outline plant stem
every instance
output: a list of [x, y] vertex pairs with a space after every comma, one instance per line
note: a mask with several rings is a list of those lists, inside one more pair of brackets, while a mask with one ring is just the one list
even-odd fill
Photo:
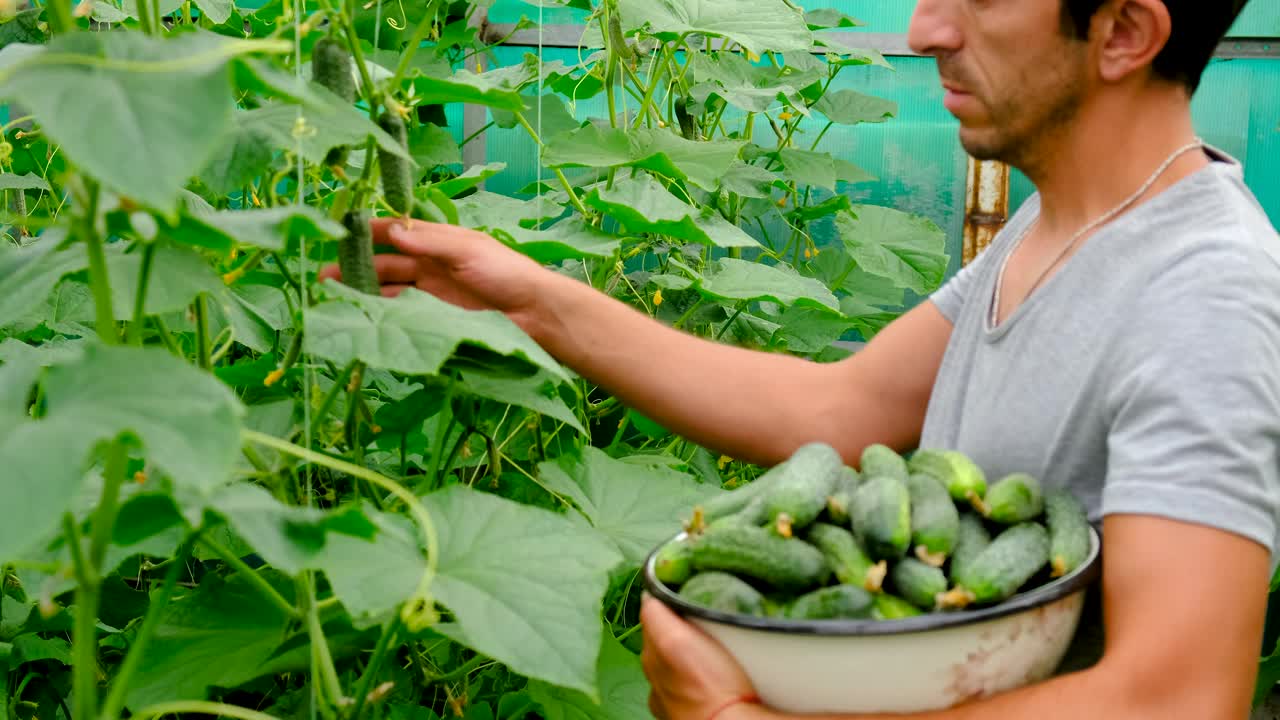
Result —
[[347, 717], [351, 720], [358, 720], [366, 703], [383, 658], [391, 647], [400, 626], [399, 617], [392, 618], [385, 627], [358, 683], [354, 700], [355, 704]]
[[[363, 53], [359, 38], [356, 32], [351, 14], [344, 9], [337, 14], [341, 21], [343, 30], [347, 38], [352, 57], [358, 68], [365, 92], [365, 97], [368, 104], [370, 117], [377, 117], [377, 99], [374, 85], [367, 66], [364, 60]], [[370, 164], [366, 159], [366, 165]]]
[[434, 2], [430, 2], [422, 20], [415, 29], [414, 33], [402, 54], [391, 83], [392, 88], [399, 87], [413, 59], [426, 36], [435, 23], [436, 15], [433, 11]]
[[[591, 214], [577, 195], [568, 179], [560, 169], [556, 168], [553, 171], [566, 191], [572, 203], [579, 212], [586, 218], [590, 218]], [[522, 112], [516, 112], [515, 115], [517, 119], [533, 139], [539, 148], [543, 147], [543, 142]]]
[[76, 606], [73, 634], [73, 693], [75, 708], [75, 719], [87, 718], [93, 720], [97, 714], [97, 610], [100, 599], [97, 573], [88, 563], [84, 555], [81, 536], [75, 520], [69, 512], [63, 516], [64, 535], [69, 546], [77, 579]]
[[829, 121], [816, 138], [810, 149], [811, 151], [815, 151], [821, 141], [834, 124], [834, 122]]
[[238, 573], [266, 599], [278, 608], [285, 616], [295, 620], [301, 619], [302, 615], [296, 607], [290, 603], [272, 586], [259, 574], [233, 553], [216, 542], [206, 537], [200, 537], [199, 541], [204, 547], [218, 556]]
[[219, 703], [203, 701], [180, 701], [149, 706], [141, 709], [132, 714], [131, 720], [146, 720], [167, 715], [196, 714], [203, 714], [234, 718], [238, 720], [280, 720], [274, 716], [240, 707]]
[[98, 201], [98, 187], [90, 181], [89, 198], [84, 217], [79, 221], [81, 238], [86, 242], [89, 258], [89, 270], [95, 306], [96, 328], [100, 338], [104, 343], [112, 345], [117, 344], [119, 340], [114, 318], [110, 281], [107, 267], [104, 240], [97, 234], [94, 224]]
[[492, 120], [466, 137], [459, 145], [460, 148], [464, 147], [477, 137], [481, 135], [495, 124]]
[[735, 312], [725, 324], [717, 333], [715, 337], [715, 340], [719, 341], [724, 334], [734, 323], [747, 307], [745, 301], [736, 308]]
[[313, 424], [319, 424], [327, 416], [335, 402], [337, 397], [345, 388], [349, 376], [359, 363], [359, 360], [352, 360], [334, 379], [334, 384], [326, 394], [322, 401], [313, 418]]
[[699, 308], [702, 303], [702, 299], [700, 296], [676, 321], [672, 327], [679, 329], [687, 319]]
[[103, 485], [98, 507], [92, 517], [90, 554], [88, 559], [95, 574], [102, 564], [110, 541], [118, 508], [119, 489], [123, 483], [128, 459], [127, 450], [123, 443], [115, 442], [109, 448], [104, 468]]
[[126, 334], [126, 343], [132, 345], [142, 345], [142, 333], [145, 326], [145, 300], [151, 273], [155, 251], [155, 243], [146, 243], [142, 251], [142, 260], [132, 319]]
[[489, 661], [489, 659], [481, 655], [477, 655], [459, 667], [443, 675], [437, 676], [431, 679], [435, 683], [446, 683], [453, 682], [469, 674], [480, 666]]
[[211, 345], [209, 335], [207, 294], [201, 293], [196, 297], [195, 304], [197, 361], [199, 367], [207, 371], [211, 369]]
[[125, 697], [131, 679], [142, 660], [160, 621], [160, 617], [170, 601], [177, 583], [178, 577], [185, 568], [199, 532], [197, 532], [183, 542], [175, 557], [165, 563], [168, 567], [159, 593], [151, 600], [144, 618], [131, 647], [113, 681], [109, 692], [102, 708], [101, 720], [116, 720], [125, 703]]
[[311, 572], [306, 572], [298, 581], [304, 586], [299, 589], [306, 600], [307, 609], [306, 613], [308, 633], [319, 669], [324, 690], [336, 707], [343, 701], [342, 687], [338, 678], [331, 651], [320, 622], [318, 609], [314, 594], [314, 579]]
[[184, 358], [184, 353], [174, 340], [164, 320], [159, 316], [153, 316], [151, 320], [157, 333], [168, 350], [177, 357]]
[[70, 0], [51, 0], [45, 4], [48, 11], [48, 21], [55, 33], [59, 35], [72, 32], [75, 28], [75, 22], [71, 7]]

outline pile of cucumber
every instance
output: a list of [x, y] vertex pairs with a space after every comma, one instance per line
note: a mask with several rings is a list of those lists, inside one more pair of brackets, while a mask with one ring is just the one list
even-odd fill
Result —
[[798, 620], [847, 619], [887, 620], [996, 604], [1019, 592], [1072, 572], [1086, 560], [1090, 550], [1090, 528], [1084, 506], [1066, 490], [1046, 490], [1031, 474], [1014, 473], [989, 484], [983, 470], [961, 452], [925, 448], [904, 456], [883, 445], [867, 446], [860, 459], [861, 473], [847, 466], [834, 448], [818, 442], [800, 447], [792, 456], [751, 483], [697, 507], [685, 521], [686, 536], [660, 547], [655, 556], [655, 577], [691, 603], [724, 612]]

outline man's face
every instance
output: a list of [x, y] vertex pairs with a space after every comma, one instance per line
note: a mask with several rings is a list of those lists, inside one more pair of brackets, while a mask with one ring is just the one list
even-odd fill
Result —
[[1070, 124], [1089, 87], [1089, 61], [1087, 45], [1069, 38], [1062, 32], [1060, 0], [919, 0], [910, 28], [909, 41], [915, 51], [935, 57], [946, 94], [943, 104], [960, 122], [960, 139], [967, 152], [980, 159], [1000, 160], [1014, 165], [1036, 156], [1043, 141]]

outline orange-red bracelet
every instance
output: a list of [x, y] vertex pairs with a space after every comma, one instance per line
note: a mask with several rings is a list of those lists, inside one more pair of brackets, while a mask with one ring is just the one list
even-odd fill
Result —
[[726, 710], [735, 705], [746, 703], [757, 704], [761, 703], [761, 698], [755, 694], [750, 694], [730, 699], [714, 711], [706, 720], [714, 720], [722, 713]]

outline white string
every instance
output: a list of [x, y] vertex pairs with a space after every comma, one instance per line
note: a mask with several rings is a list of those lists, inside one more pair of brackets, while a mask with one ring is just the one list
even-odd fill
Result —
[[538, 139], [534, 144], [536, 181], [535, 185], [537, 216], [540, 223], [544, 216], [543, 207], [542, 180], [542, 147], [541, 142], [545, 141], [542, 125], [543, 113], [543, 70], [544, 2], [540, 1], [538, 5], [537, 97], [537, 107], [536, 128]]

